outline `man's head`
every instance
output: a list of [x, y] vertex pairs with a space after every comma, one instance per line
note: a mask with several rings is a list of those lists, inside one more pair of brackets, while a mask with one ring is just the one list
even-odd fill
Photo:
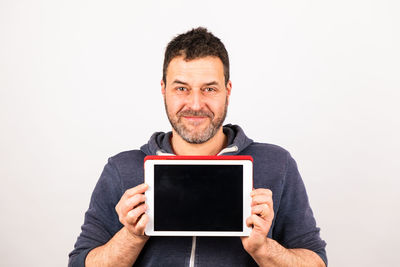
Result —
[[224, 69], [225, 84], [227, 84], [229, 80], [229, 57], [224, 45], [220, 40], [205, 28], [199, 27], [177, 36], [171, 40], [167, 46], [164, 57], [163, 70], [163, 80], [165, 84], [167, 83], [166, 79], [167, 71], [170, 62], [173, 58], [181, 56], [188, 61], [209, 56], [218, 57], [222, 62]]
[[229, 79], [229, 61], [227, 53], [224, 46], [220, 40], [203, 28], [197, 28], [176, 37], [168, 44], [165, 55], [163, 73], [163, 78], [161, 84], [164, 97], [166, 111], [170, 122], [175, 132], [187, 142], [194, 144], [200, 144], [208, 141], [220, 130], [226, 115], [231, 86]]

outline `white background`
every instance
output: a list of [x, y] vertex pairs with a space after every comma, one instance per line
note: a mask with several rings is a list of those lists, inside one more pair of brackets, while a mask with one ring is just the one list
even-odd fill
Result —
[[280, 145], [289, 150], [299, 165], [322, 236], [328, 243], [327, 250], [330, 266], [398, 266], [400, 211], [399, 183], [400, 89], [400, 3], [394, 0], [278, 1], [106, 1], [0, 0], [0, 230], [0, 266], [65, 266], [79, 232], [91, 193], [108, 157], [125, 150], [135, 149], [145, 143], [153, 132], [170, 129], [164, 110], [160, 89], [160, 83], [164, 48], [171, 38], [194, 27], [206, 26], [224, 42], [230, 55], [233, 88], [227, 123], [240, 124], [251, 139]]

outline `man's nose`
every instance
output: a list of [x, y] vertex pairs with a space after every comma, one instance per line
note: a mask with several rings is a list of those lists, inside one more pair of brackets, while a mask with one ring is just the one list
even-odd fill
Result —
[[203, 108], [204, 102], [203, 95], [202, 95], [200, 90], [193, 90], [190, 95], [189, 103], [188, 104], [192, 110], [200, 110]]

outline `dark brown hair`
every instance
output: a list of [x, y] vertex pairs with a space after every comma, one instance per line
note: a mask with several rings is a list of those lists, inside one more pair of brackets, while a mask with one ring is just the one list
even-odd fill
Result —
[[224, 45], [219, 38], [215, 36], [204, 27], [199, 27], [177, 36], [169, 42], [166, 48], [164, 59], [163, 68], [163, 80], [166, 85], [166, 75], [167, 69], [169, 64], [172, 59], [179, 56], [183, 56], [187, 61], [208, 56], [213, 56], [217, 57], [222, 61], [224, 69], [225, 85], [229, 80], [229, 57]]

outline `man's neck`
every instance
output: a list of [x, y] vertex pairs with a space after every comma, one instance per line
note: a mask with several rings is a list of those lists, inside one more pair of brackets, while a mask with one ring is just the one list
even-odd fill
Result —
[[180, 137], [175, 130], [172, 130], [171, 146], [173, 150], [176, 155], [217, 155], [221, 150], [227, 146], [227, 138], [223, 131], [221, 127], [217, 133], [211, 139], [204, 143], [200, 144], [193, 144], [189, 143]]

